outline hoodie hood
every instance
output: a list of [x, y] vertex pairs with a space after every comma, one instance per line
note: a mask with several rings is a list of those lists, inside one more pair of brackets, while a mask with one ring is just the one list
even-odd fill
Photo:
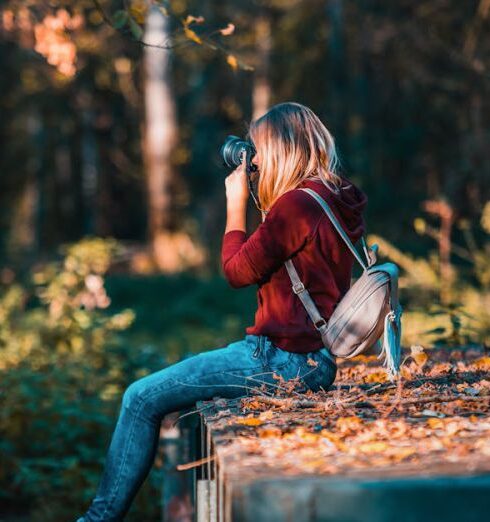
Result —
[[365, 232], [365, 222], [363, 212], [367, 205], [368, 199], [367, 195], [356, 185], [350, 180], [340, 175], [343, 184], [337, 193], [330, 189], [320, 180], [308, 179], [303, 181], [299, 186], [312, 189], [318, 192], [326, 201], [331, 206], [334, 213], [353, 242], [357, 241]]

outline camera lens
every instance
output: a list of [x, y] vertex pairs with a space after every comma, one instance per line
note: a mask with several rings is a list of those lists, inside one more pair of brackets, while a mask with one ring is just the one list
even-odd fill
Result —
[[220, 153], [226, 166], [230, 168], [237, 168], [241, 162], [241, 154], [249, 152], [250, 159], [255, 153], [255, 149], [251, 143], [233, 135], [229, 135], [225, 140], [225, 141], [221, 148]]

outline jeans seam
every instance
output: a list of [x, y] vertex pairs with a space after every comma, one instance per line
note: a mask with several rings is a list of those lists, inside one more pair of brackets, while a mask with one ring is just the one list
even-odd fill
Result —
[[137, 405], [136, 411], [134, 415], [132, 416], [130, 432], [123, 456], [122, 461], [116, 483], [114, 486], [114, 490], [101, 516], [103, 518], [112, 506], [117, 494], [121, 479], [122, 472], [124, 468], [127, 458], [128, 453], [131, 446], [134, 429], [136, 419], [139, 419], [138, 415], [141, 408], [144, 403], [143, 397], [138, 397], [139, 401]]
[[[247, 368], [247, 370], [249, 370], [254, 371], [263, 369], [263, 364], [260, 365], [252, 368]], [[219, 371], [213, 372], [206, 374], [206, 377], [223, 373], [223, 369]], [[241, 370], [243, 370], [243, 366], [240, 367], [235, 369], [227, 369], [226, 372], [233, 372]], [[193, 382], [188, 382], [183, 384], [191, 384], [189, 385], [196, 384], [194, 380]]]

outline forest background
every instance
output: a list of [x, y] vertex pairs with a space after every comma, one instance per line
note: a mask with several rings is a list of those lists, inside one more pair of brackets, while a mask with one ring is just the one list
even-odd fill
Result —
[[[87, 506], [96, 486], [123, 389], [133, 380], [198, 351], [222, 346], [243, 336], [244, 327], [254, 322], [255, 288], [231, 290], [221, 274], [219, 253], [225, 220], [224, 169], [218, 151], [227, 134], [244, 136], [247, 124], [277, 102], [297, 101], [313, 108], [335, 137], [343, 171], [369, 195], [366, 217], [368, 244], [378, 243], [380, 255], [401, 267], [401, 302], [404, 308], [403, 346], [490, 344], [490, 0], [377, 1], [373, 0], [204, 0], [50, 1], [8, 0], [0, 4], [0, 521], [71, 520]], [[130, 512], [128, 520], [158, 520], [163, 472], [159, 460]], [[252, 232], [261, 220], [251, 200], [248, 226]]]

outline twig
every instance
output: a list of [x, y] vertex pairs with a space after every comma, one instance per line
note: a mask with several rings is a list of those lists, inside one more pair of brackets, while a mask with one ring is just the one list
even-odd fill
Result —
[[381, 418], [385, 418], [389, 416], [397, 407], [400, 404], [401, 400], [403, 387], [403, 380], [399, 379], [397, 383], [397, 390], [395, 396], [395, 398], [391, 407], [386, 411], [385, 411]]
[[[300, 397], [304, 394], [302, 394], [293, 390], [289, 390], [283, 386], [258, 379], [257, 379], [253, 376], [243, 376], [246, 379], [252, 380], [256, 382], [270, 386], [286, 391], [291, 392]], [[231, 372], [223, 372], [223, 373], [236, 377], [243, 377], [239, 375], [234, 374]], [[274, 373], [272, 372], [262, 372], [265, 373]], [[255, 374], [258, 375], [262, 375], [260, 374]]]
[[207, 388], [215, 386], [216, 387], [233, 387], [244, 388], [250, 390], [259, 394], [263, 394], [269, 397], [274, 396], [270, 394], [257, 388], [251, 387], [245, 385], [233, 384], [206, 384], [188, 383], [175, 379], [175, 382], [181, 384], [185, 386], [202, 387]]
[[210, 462], [216, 458], [216, 457], [213, 453], [213, 455], [205, 457], [201, 459], [187, 463], [177, 465], [176, 468], [179, 471], [181, 471], [193, 468], [201, 465]]
[[196, 413], [200, 413], [205, 410], [213, 407], [214, 405], [215, 404], [211, 404], [200, 408], [198, 408], [180, 415], [172, 422], [171, 426], [174, 427], [177, 423], [180, 420], [185, 417]]

